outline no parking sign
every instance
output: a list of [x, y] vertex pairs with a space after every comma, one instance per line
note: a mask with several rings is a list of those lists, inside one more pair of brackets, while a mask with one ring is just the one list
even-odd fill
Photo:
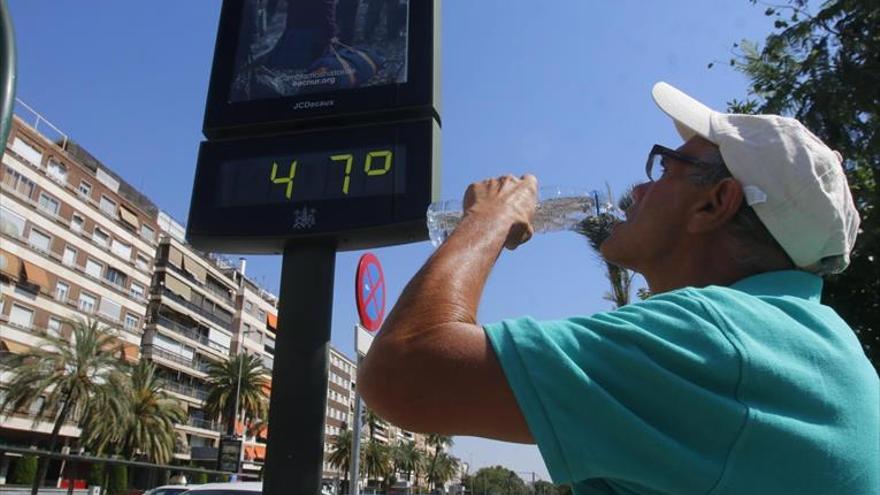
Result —
[[359, 260], [356, 278], [355, 294], [360, 321], [362, 326], [371, 332], [375, 332], [380, 328], [384, 318], [386, 294], [384, 276], [381, 265], [377, 257], [371, 253], [366, 253]]

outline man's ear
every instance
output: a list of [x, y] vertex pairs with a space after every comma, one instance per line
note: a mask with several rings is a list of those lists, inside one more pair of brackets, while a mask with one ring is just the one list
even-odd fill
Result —
[[688, 231], [695, 234], [711, 232], [722, 227], [734, 217], [741, 207], [744, 197], [742, 186], [735, 178], [725, 178], [713, 186], [707, 187], [696, 206], [688, 224]]

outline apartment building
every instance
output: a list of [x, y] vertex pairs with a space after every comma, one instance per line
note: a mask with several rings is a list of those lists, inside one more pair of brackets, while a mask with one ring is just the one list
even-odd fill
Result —
[[[89, 318], [118, 329], [122, 358], [135, 362], [139, 359], [157, 236], [156, 206], [59, 131], [57, 139], [50, 139], [16, 115], [0, 166], [0, 352], [20, 353], [39, 345], [44, 335], [66, 336], [70, 329], [61, 327], [63, 318]], [[49, 423], [32, 424], [32, 414], [39, 406], [39, 399], [32, 410], [0, 417], [0, 436], [9, 441], [26, 440], [37, 443], [52, 429]], [[80, 435], [72, 416], [70, 424], [61, 429], [61, 434], [70, 438]], [[0, 388], [8, 375], [0, 372]], [[34, 126], [41, 119], [35, 115]]]
[[[334, 449], [333, 442], [336, 436], [346, 429], [353, 429], [355, 418], [355, 403], [357, 368], [356, 362], [331, 346], [330, 355], [326, 417], [323, 474], [324, 482], [331, 486], [349, 477], [347, 473], [333, 467], [328, 460]], [[399, 442], [414, 442], [421, 449], [431, 455], [435, 451], [427, 444], [425, 435], [411, 432], [385, 422], [380, 422], [373, 425], [372, 432], [370, 425], [363, 425], [361, 432], [361, 445], [371, 438], [389, 446]], [[408, 473], [396, 473], [396, 477], [402, 485], [411, 486], [415, 480], [407, 479]]]
[[[274, 362], [277, 325], [277, 297], [246, 276], [246, 260], [241, 258], [236, 268], [227, 270], [231, 277], [237, 281], [236, 311], [233, 323], [233, 347], [236, 352], [242, 352], [258, 357], [262, 363], [265, 376], [270, 384], [267, 393], [271, 393], [271, 378]], [[242, 468], [244, 472], [258, 473], [261, 469], [266, 455], [266, 444], [268, 437], [267, 423], [261, 423], [247, 428], [243, 425], [237, 425], [237, 432], [243, 436], [243, 461]]]
[[333, 450], [333, 440], [342, 431], [354, 427], [354, 420], [355, 386], [356, 382], [357, 366], [355, 362], [336, 349], [331, 345], [328, 381], [327, 404], [326, 408], [323, 477], [326, 481], [334, 481], [348, 478], [348, 474], [333, 467], [327, 460]]
[[182, 460], [201, 461], [211, 465], [217, 458], [217, 446], [223, 427], [203, 411], [208, 391], [206, 380], [209, 363], [228, 361], [232, 348], [236, 287], [234, 280], [224, 271], [225, 265], [219, 264], [217, 258], [208, 256], [194, 249], [185, 242], [183, 235], [184, 228], [162, 211], [157, 218], [161, 233], [157, 250], [147, 313], [147, 322], [142, 343], [143, 357], [156, 365], [158, 374], [163, 378], [165, 391], [180, 400], [187, 412], [187, 422], [176, 426], [179, 435], [175, 450], [175, 457]]

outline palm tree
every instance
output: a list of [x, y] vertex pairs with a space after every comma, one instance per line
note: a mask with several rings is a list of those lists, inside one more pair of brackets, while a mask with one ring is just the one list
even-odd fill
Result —
[[227, 361], [223, 362], [210, 362], [207, 372], [208, 394], [206, 400], [205, 409], [208, 414], [215, 416], [222, 416], [228, 435], [235, 435], [236, 409], [238, 404], [238, 411], [243, 412], [244, 418], [260, 418], [265, 417], [268, 406], [268, 381], [265, 377], [262, 363], [260, 357], [240, 352]]
[[352, 459], [352, 452], [353, 434], [351, 430], [346, 428], [331, 439], [331, 451], [327, 460], [330, 465], [336, 469], [344, 471], [346, 483], [351, 486], [349, 478]]
[[425, 464], [425, 456], [423, 451], [412, 441], [401, 441], [395, 443], [391, 451], [392, 463], [394, 467], [394, 471], [406, 473], [409, 480], [417, 480], [421, 471]]
[[429, 482], [433, 484], [434, 488], [441, 487], [454, 478], [458, 472], [460, 464], [460, 460], [446, 452], [441, 452], [436, 458], [433, 468], [429, 476]]
[[366, 475], [368, 480], [378, 480], [389, 475], [391, 470], [391, 458], [389, 450], [387, 446], [379, 441], [371, 438], [366, 444], [363, 450], [363, 470]]
[[[8, 384], [7, 393], [0, 406], [0, 411], [14, 411], [29, 408], [36, 399], [43, 398], [34, 420], [35, 424], [42, 420], [55, 420], [49, 439], [48, 450], [53, 451], [57, 448], [60, 429], [71, 413], [90, 401], [102, 383], [106, 383], [121, 362], [119, 358], [121, 347], [114, 330], [93, 320], [64, 320], [64, 326], [71, 329], [70, 340], [57, 336], [45, 336], [38, 347], [31, 349], [28, 353], [12, 356], [9, 360], [12, 376]], [[36, 495], [48, 469], [48, 460], [41, 457], [31, 493]]]
[[[604, 261], [606, 268], [606, 275], [610, 283], [610, 292], [605, 294], [604, 298], [614, 303], [616, 309], [629, 303], [633, 273], [623, 267]], [[598, 253], [601, 245], [610, 236], [614, 226], [619, 221], [612, 215], [605, 212], [586, 218], [577, 231], [586, 237], [591, 247]], [[618, 206], [621, 210], [625, 210], [633, 203], [631, 190], [618, 201]]]
[[185, 421], [186, 414], [179, 402], [168, 397], [162, 389], [162, 381], [155, 372], [155, 366], [147, 361], [141, 361], [129, 370], [114, 373], [106, 384], [101, 387], [84, 415], [83, 439], [85, 444], [94, 446], [98, 454], [108, 450], [130, 459], [142, 455], [146, 460], [161, 464], [168, 463], [172, 459], [176, 436], [174, 425]]
[[434, 477], [435, 477], [438, 465], [438, 460], [445, 450], [453, 446], [454, 442], [451, 436], [435, 434], [429, 434], [426, 438], [426, 444], [434, 449], [434, 453], [431, 457], [428, 467], [427, 473], [429, 484]]

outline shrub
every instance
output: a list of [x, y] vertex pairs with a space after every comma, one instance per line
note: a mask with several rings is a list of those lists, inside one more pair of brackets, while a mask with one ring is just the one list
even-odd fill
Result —
[[113, 465], [110, 470], [110, 478], [108, 484], [108, 494], [113, 495], [124, 493], [128, 487], [128, 473], [126, 465]]
[[30, 485], [32, 484], [37, 472], [37, 457], [32, 455], [27, 455], [17, 459], [12, 469], [12, 472], [10, 478], [10, 483], [14, 485]]
[[105, 472], [103, 464], [95, 463], [90, 466], [87, 478], [87, 482], [89, 486], [101, 486], [104, 482], [104, 476]]

